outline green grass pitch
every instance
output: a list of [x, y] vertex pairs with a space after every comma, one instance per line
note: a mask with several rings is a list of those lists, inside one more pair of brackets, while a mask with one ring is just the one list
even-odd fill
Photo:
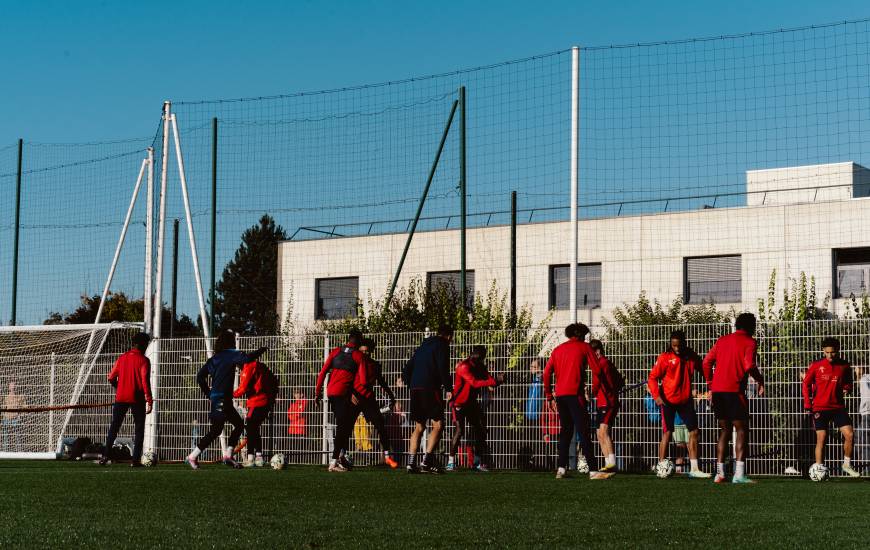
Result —
[[666, 546], [689, 548], [732, 548], [747, 547], [866, 548], [870, 537], [870, 484], [867, 479], [816, 483], [794, 479], [760, 479], [758, 485], [715, 485], [708, 481], [683, 479], [660, 480], [652, 476], [618, 475], [607, 481], [591, 481], [583, 475], [556, 481], [552, 474], [508, 472], [482, 474], [459, 472], [436, 476], [370, 468], [332, 475], [321, 468], [291, 467], [283, 471], [260, 469], [233, 471], [221, 465], [205, 465], [197, 472], [176, 464], [133, 470], [123, 464], [101, 468], [91, 463], [2, 461], [0, 467], [0, 548], [135, 548], [329, 548], [528, 547], [658, 548]]

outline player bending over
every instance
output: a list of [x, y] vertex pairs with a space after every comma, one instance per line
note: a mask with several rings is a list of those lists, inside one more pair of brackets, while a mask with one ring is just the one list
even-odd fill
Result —
[[651, 394], [660, 408], [664, 426], [663, 432], [659, 445], [658, 459], [660, 463], [666, 460], [671, 439], [675, 429], [675, 415], [679, 414], [689, 434], [688, 451], [691, 466], [688, 475], [694, 478], [709, 478], [710, 474], [700, 470], [698, 460], [698, 442], [699, 430], [692, 392], [692, 377], [701, 372], [701, 359], [694, 351], [687, 347], [685, 333], [679, 330], [671, 333], [668, 349], [659, 355], [655, 364], [649, 374], [648, 385]]
[[751, 375], [757, 383], [757, 391], [760, 398], [765, 394], [764, 379], [757, 366], [757, 343], [753, 337], [756, 327], [756, 317], [750, 313], [741, 313], [735, 321], [735, 332], [719, 338], [703, 360], [704, 377], [708, 382], [714, 414], [718, 421], [719, 431], [717, 446], [717, 473], [713, 482], [720, 483], [725, 482], [725, 460], [733, 429], [736, 433], [735, 449], [736, 461], [733, 483], [755, 483], [746, 476], [745, 461], [748, 454], [750, 417], [747, 399], [745, 393], [748, 379]]
[[354, 424], [360, 412], [364, 415], [367, 421], [373, 425], [378, 434], [384, 457], [384, 462], [391, 468], [398, 468], [398, 462], [392, 457], [392, 449], [386, 429], [385, 420], [374, 394], [374, 385], [376, 381], [389, 398], [389, 407], [391, 411], [397, 402], [394, 393], [382, 376], [382, 368], [379, 362], [370, 357], [376, 347], [374, 340], [367, 338], [363, 338], [359, 349], [365, 356], [365, 366], [359, 370], [355, 379], [351, 399], [353, 410], [352, 414]]
[[262, 439], [260, 427], [272, 411], [273, 406], [277, 396], [277, 379], [264, 363], [253, 361], [245, 364], [240, 375], [238, 388], [233, 394], [234, 398], [246, 397], [247, 414], [245, 420], [245, 430], [247, 437], [247, 458], [244, 465], [248, 467], [255, 466], [260, 467], [264, 466]]
[[594, 339], [590, 341], [590, 345], [598, 359], [597, 368], [592, 368], [592, 394], [596, 400], [596, 408], [597, 438], [605, 459], [605, 466], [600, 470], [604, 472], [611, 472], [616, 470], [616, 461], [611, 431], [620, 407], [618, 394], [624, 385], [624, 380], [622, 376], [606, 355], [601, 340]]
[[[223, 463], [233, 468], [242, 467], [232, 458], [233, 450], [244, 428], [244, 423], [232, 401], [235, 370], [238, 366], [255, 361], [269, 348], [263, 347], [249, 354], [236, 349], [235, 333], [231, 330], [222, 330], [216, 338], [214, 355], [201, 367], [196, 376], [196, 380], [203, 393], [210, 401], [209, 419], [211, 424], [209, 432], [198, 442], [196, 447], [188, 456], [186, 461], [194, 469], [199, 469], [198, 456], [222, 433], [225, 423], [229, 422], [233, 427], [227, 446], [223, 451]], [[208, 383], [209, 376], [211, 380], [211, 388]]]
[[104, 455], [98, 462], [102, 467], [109, 463], [112, 449], [118, 432], [122, 425], [128, 410], [132, 412], [134, 420], [134, 446], [131, 467], [142, 467], [141, 460], [144, 438], [145, 416], [152, 412], [153, 403], [150, 385], [150, 360], [144, 355], [151, 337], [144, 333], [137, 333], [133, 339], [133, 347], [118, 358], [106, 379], [116, 388], [116, 398], [112, 408], [112, 420], [107, 434]]
[[[414, 429], [410, 437], [407, 469], [409, 473], [425, 472], [438, 474], [444, 472], [434, 454], [442, 436], [444, 424], [444, 399], [442, 389], [446, 394], [446, 400], [450, 401], [452, 388], [449, 371], [450, 352], [449, 348], [453, 335], [453, 327], [442, 325], [435, 336], [427, 337], [417, 349], [403, 369], [402, 380], [410, 390], [410, 418], [414, 423]], [[416, 464], [416, 455], [428, 421], [431, 421], [431, 431], [428, 438], [428, 445], [419, 469]]]
[[[544, 391], [550, 410], [558, 413], [561, 425], [559, 435], [558, 447], [557, 480], [567, 476], [569, 447], [576, 431], [581, 448], [590, 470], [590, 479], [607, 479], [613, 472], [597, 472], [597, 460], [589, 437], [590, 421], [585, 395], [585, 371], [598, 363], [598, 358], [589, 345], [584, 340], [589, 331], [585, 325], [578, 323], [566, 326], [565, 335], [569, 339], [554, 349], [545, 367], [544, 374]], [[552, 378], [555, 374], [555, 397], [552, 386]]]
[[845, 406], [844, 393], [850, 393], [853, 381], [851, 365], [839, 356], [840, 344], [836, 338], [828, 337], [822, 341], [823, 358], [812, 363], [808, 369], [802, 384], [804, 408], [812, 415], [816, 432], [815, 464], [823, 464], [828, 425], [832, 423], [838, 428], [844, 439], [843, 446], [844, 457], [842, 471], [852, 477], [860, 477], [860, 473], [851, 467], [854, 434], [852, 422]]
[[322, 398], [324, 381], [328, 373], [327, 397], [335, 419], [336, 427], [331, 458], [328, 468], [329, 472], [346, 472], [351, 466], [345, 457], [356, 417], [351, 400], [351, 392], [358, 372], [365, 367], [365, 357], [359, 349], [362, 339], [362, 333], [355, 329], [350, 331], [347, 343], [331, 350], [317, 378], [315, 394], [315, 404], [319, 404]]
[[456, 469], [456, 454], [465, 433], [466, 420], [471, 427], [474, 443], [474, 452], [480, 459], [480, 464], [476, 470], [483, 472], [489, 471], [490, 463], [490, 453], [486, 438], [487, 434], [484, 418], [484, 413], [478, 401], [479, 392], [481, 388], [495, 387], [504, 382], [504, 374], [499, 375], [495, 378], [490, 375], [484, 362], [486, 355], [486, 348], [482, 346], [474, 346], [471, 355], [466, 359], [459, 362], [456, 367], [453, 391], [453, 400], [451, 405], [455, 420], [455, 430], [450, 446], [447, 470], [452, 471]]

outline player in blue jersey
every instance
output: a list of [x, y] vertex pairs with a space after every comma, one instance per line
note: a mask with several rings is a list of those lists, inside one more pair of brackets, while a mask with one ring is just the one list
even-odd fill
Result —
[[[244, 422], [232, 403], [235, 372], [237, 367], [256, 360], [269, 348], [263, 347], [250, 354], [237, 350], [235, 334], [232, 330], [223, 330], [217, 336], [214, 355], [201, 367], [196, 376], [197, 382], [204, 395], [210, 400], [210, 409], [209, 418], [211, 425], [209, 432], [198, 442], [196, 447], [185, 460], [194, 469], [198, 468], [198, 457], [221, 433], [226, 422], [230, 422], [233, 427], [226, 449], [222, 449], [224, 463], [234, 469], [242, 466], [232, 459], [233, 450], [244, 428]], [[211, 386], [207, 383], [210, 376]]]

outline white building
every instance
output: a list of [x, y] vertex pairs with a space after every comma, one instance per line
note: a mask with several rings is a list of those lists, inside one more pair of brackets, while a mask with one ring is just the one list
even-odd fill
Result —
[[[756, 311], [758, 299], [766, 298], [771, 271], [777, 270], [778, 300], [787, 277], [795, 278], [802, 272], [815, 277], [819, 301], [830, 291], [833, 311], [843, 312], [845, 296], [866, 292], [870, 275], [870, 171], [852, 162], [747, 172], [747, 206], [604, 218], [580, 221], [580, 267], [578, 271], [578, 319], [595, 325], [615, 307], [635, 301], [642, 290], [649, 298], [667, 302], [682, 294], [688, 303], [712, 302], [722, 307]], [[306, 324], [351, 310], [357, 299], [382, 298], [397, 267], [407, 233], [285, 242], [279, 244], [278, 303], [282, 319], [291, 305], [297, 323]], [[517, 304], [530, 306], [538, 320], [555, 307], [554, 326], [568, 323], [568, 267], [571, 256], [571, 224], [567, 222], [528, 223], [517, 227]], [[477, 293], [486, 292], [493, 280], [506, 293], [510, 287], [510, 226], [468, 229], [467, 235], [467, 263], [469, 286]], [[460, 232], [454, 229], [416, 233], [398, 284], [403, 287], [415, 276], [427, 281], [458, 279]]]

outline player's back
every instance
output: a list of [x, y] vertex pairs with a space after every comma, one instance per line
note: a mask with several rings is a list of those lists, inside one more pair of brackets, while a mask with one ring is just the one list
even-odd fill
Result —
[[719, 338], [704, 360], [705, 372], [715, 363], [709, 388], [714, 392], [744, 392], [747, 380], [747, 373], [756, 366], [756, 358], [757, 344], [755, 339], [744, 331], [739, 330]]

